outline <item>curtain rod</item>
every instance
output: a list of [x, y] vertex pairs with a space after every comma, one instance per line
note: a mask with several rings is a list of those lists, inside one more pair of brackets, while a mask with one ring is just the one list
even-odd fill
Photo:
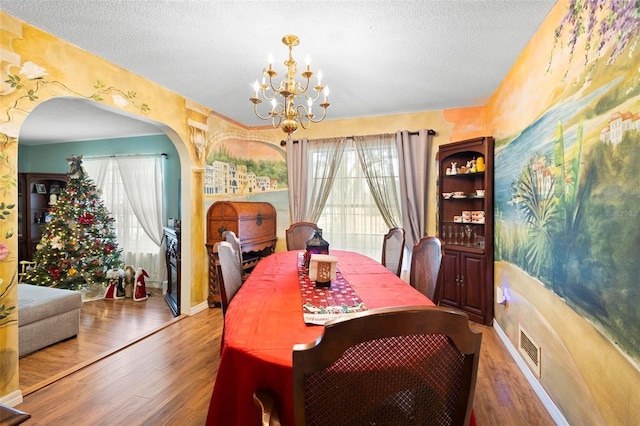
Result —
[[121, 154], [107, 155], [85, 156], [82, 158], [107, 158], [124, 157], [143, 156], [147, 156], [160, 155], [166, 158], [168, 158], [168, 154], [166, 153], [138, 153], [134, 154]]
[[[432, 129], [427, 129], [427, 134], [430, 135], [436, 135], [436, 131]], [[409, 131], [408, 134], [411, 135], [418, 135], [419, 133], [419, 131]], [[280, 145], [281, 146], [285, 146], [286, 144], [286, 140], [281, 140]], [[300, 141], [296, 140], [292, 140], [293, 145], [294, 144], [296, 144]], [[346, 138], [353, 138], [353, 136], [350, 136]]]

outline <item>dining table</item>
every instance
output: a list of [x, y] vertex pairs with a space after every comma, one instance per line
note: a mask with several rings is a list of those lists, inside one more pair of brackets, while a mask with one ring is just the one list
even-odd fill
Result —
[[[274, 394], [278, 412], [283, 425], [294, 425], [292, 370], [292, 348], [296, 344], [313, 342], [323, 335], [324, 326], [313, 313], [318, 313], [316, 308], [310, 307], [314, 299], [309, 296], [314, 290], [306, 288], [303, 273], [304, 259], [301, 251], [286, 251], [274, 253], [262, 259], [255, 267], [228, 306], [224, 319], [223, 336], [220, 349], [220, 362], [207, 416], [207, 425], [247, 425], [258, 424], [261, 417], [260, 409], [253, 403], [253, 394], [257, 389], [266, 388]], [[350, 310], [340, 298], [346, 293], [355, 310], [400, 306], [433, 305], [432, 301], [372, 258], [354, 252], [334, 250], [329, 253], [337, 258], [337, 277], [330, 285], [342, 306], [343, 315], [349, 315]], [[329, 313], [341, 316], [340, 309]]]

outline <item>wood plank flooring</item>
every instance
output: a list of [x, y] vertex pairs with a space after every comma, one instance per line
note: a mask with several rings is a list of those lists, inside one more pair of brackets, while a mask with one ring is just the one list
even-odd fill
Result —
[[[27, 395], [19, 408], [33, 415], [25, 425], [50, 425], [67, 424], [92, 425], [203, 425], [218, 368], [222, 318], [220, 309], [208, 309], [195, 315], [184, 318], [109, 356]], [[493, 328], [472, 324], [475, 328], [483, 332], [483, 339], [474, 407], [477, 425], [554, 425], [553, 421], [519, 370]], [[145, 318], [128, 318], [126, 323], [145, 322]], [[141, 309], [133, 312], [144, 317], [148, 310]], [[54, 359], [46, 360], [54, 363], [61, 355], [56, 354]], [[110, 326], [117, 326], [111, 319]]]
[[90, 301], [83, 303], [81, 310], [80, 329], [78, 336], [40, 350], [24, 357], [19, 360], [20, 388], [24, 395], [62, 374], [86, 363], [91, 363], [116, 349], [120, 348], [153, 331], [168, 324], [174, 318], [161, 293], [161, 289], [147, 288], [151, 296], [145, 301], [135, 302], [131, 299]]

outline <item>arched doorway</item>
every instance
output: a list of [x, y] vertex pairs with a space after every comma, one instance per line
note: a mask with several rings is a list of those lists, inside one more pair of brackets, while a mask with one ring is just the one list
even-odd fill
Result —
[[[79, 145], [73, 149], [78, 154], [83, 154], [82, 142], [110, 141], [99, 154], [108, 154], [115, 141], [125, 138], [137, 138], [156, 135], [163, 137], [167, 142], [162, 151], [169, 149], [168, 156], [174, 167], [169, 204], [174, 208], [167, 211], [167, 217], [180, 217], [181, 213], [190, 215], [188, 203], [184, 208], [180, 207], [181, 202], [180, 195], [190, 193], [190, 178], [182, 174], [190, 170], [188, 153], [177, 133], [164, 124], [129, 114], [89, 100], [69, 97], [53, 98], [40, 104], [25, 118], [18, 137], [18, 170], [43, 159], [28, 158], [30, 152], [35, 152], [38, 147], [45, 147], [48, 153], [44, 156], [44, 161], [56, 161], [55, 148], [57, 144], [70, 143]], [[181, 280], [185, 284], [181, 290], [181, 311], [188, 314], [190, 299], [190, 281], [188, 277]], [[188, 245], [183, 256], [189, 258], [190, 254]], [[68, 151], [57, 155], [60, 159], [68, 155]], [[129, 152], [136, 152], [133, 146]]]

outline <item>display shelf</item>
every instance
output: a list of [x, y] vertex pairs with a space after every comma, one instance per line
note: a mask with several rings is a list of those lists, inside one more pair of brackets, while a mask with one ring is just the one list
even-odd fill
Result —
[[[493, 318], [493, 141], [492, 137], [483, 137], [453, 143], [440, 146], [438, 155], [439, 167], [439, 179], [438, 234], [443, 246], [443, 258], [439, 280], [439, 300], [441, 305], [454, 307], [465, 311], [473, 321], [489, 325]], [[451, 174], [452, 169], [462, 167], [477, 167], [477, 162], [481, 157], [485, 168], [481, 171]], [[484, 195], [478, 195], [477, 190], [484, 191]], [[450, 198], [442, 194], [452, 194]], [[484, 222], [478, 221], [484, 218]]]
[[66, 187], [68, 177], [66, 174], [44, 173], [19, 173], [18, 180], [18, 233], [19, 237], [18, 242], [18, 250], [20, 260], [32, 260], [46, 223], [46, 214], [51, 210], [50, 199], [50, 190], [52, 186], [56, 186], [60, 189]]

